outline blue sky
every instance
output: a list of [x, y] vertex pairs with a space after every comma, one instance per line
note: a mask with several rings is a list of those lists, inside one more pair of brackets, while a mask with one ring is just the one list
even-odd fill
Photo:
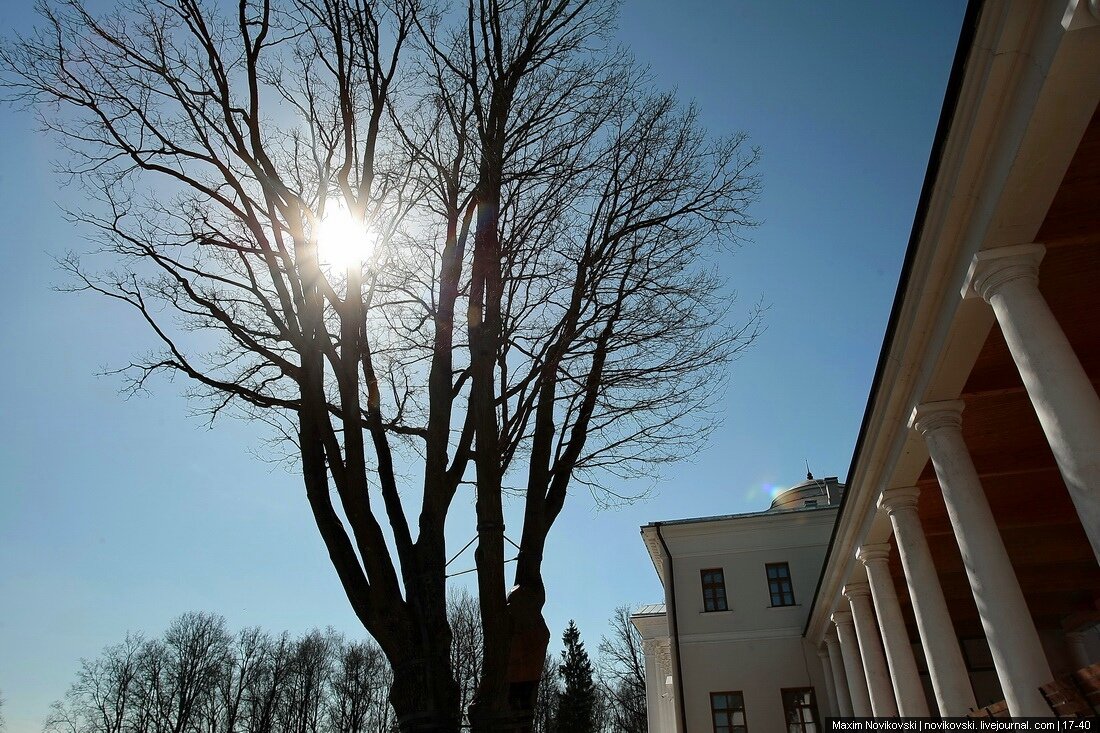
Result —
[[[693, 461], [669, 467], [647, 501], [602, 512], [583, 489], [574, 493], [550, 537], [546, 560], [547, 619], [556, 638], [572, 617], [593, 650], [615, 606], [658, 601], [662, 592], [638, 535], [638, 526], [654, 520], [765, 509], [773, 489], [801, 481], [805, 459], [817, 476], [846, 474], [914, 214], [964, 9], [962, 0], [909, 3], [854, 0], [829, 3], [782, 3], [759, 0], [626, 0], [620, 18], [620, 36], [660, 84], [699, 104], [702, 121], [715, 133], [745, 130], [762, 150], [763, 197], [752, 212], [762, 223], [750, 243], [720, 263], [746, 311], [759, 298], [770, 304], [765, 335], [733, 368], [731, 385], [719, 407], [724, 423]], [[295, 632], [330, 625], [351, 634], [361, 634], [316, 533], [298, 475], [268, 461], [267, 433], [248, 423], [226, 419], [209, 429], [182, 397], [183, 383], [160, 383], [152, 396], [125, 400], [116, 380], [95, 374], [153, 345], [133, 316], [106, 300], [54, 292], [62, 278], [51, 257], [87, 246], [56, 205], [79, 197], [79, 190], [62, 188], [50, 165], [58, 151], [27, 114], [0, 106], [0, 244], [4, 258], [0, 273], [0, 642], [0, 685], [8, 733], [39, 731], [48, 706], [71, 683], [78, 662], [134, 630], [156, 635], [182, 611], [203, 610], [224, 614], [233, 629], [248, 625]], [[27, 28], [32, 18], [30, 0], [13, 0], [0, 7], [0, 28]], [[473, 530], [455, 525], [450, 540], [456, 550]], [[622, 485], [635, 494], [649, 484]]]

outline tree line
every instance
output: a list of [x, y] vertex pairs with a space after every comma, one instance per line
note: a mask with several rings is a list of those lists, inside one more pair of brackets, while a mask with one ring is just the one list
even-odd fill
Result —
[[[232, 633], [221, 616], [193, 611], [177, 617], [159, 638], [130, 634], [92, 659], [81, 659], [75, 680], [63, 697], [52, 705], [44, 727], [45, 733], [393, 733], [400, 727], [389, 696], [393, 673], [378, 645], [372, 639], [352, 640], [333, 630], [312, 631], [296, 637], [249, 628]], [[547, 656], [536, 698], [533, 726], [534, 733], [646, 733], [644, 666], [639, 638], [625, 607], [619, 607], [612, 618], [610, 633], [601, 639], [599, 664], [592, 664], [574, 622], [565, 630], [561, 658]], [[451, 597], [448, 613], [454, 632], [451, 654], [465, 714], [472, 702], [482, 666], [477, 602], [467, 594]], [[470, 727], [464, 714], [463, 727]]]

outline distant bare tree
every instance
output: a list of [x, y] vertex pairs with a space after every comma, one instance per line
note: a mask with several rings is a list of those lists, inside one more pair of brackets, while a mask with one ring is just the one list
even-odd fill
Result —
[[267, 650], [268, 638], [259, 627], [241, 630], [236, 636], [231, 650], [223, 659], [223, 668], [219, 676], [216, 695], [212, 695], [208, 699], [210, 733], [234, 733], [241, 729], [245, 718], [249, 695], [254, 688], [262, 668]]
[[329, 714], [332, 730], [350, 733], [388, 732], [392, 723], [391, 709], [387, 699], [389, 688], [391, 669], [376, 645], [360, 642], [341, 642], [332, 680], [332, 689]]
[[45, 729], [54, 733], [118, 733], [135, 730], [151, 733], [179, 733], [203, 728], [208, 724], [205, 719], [224, 674], [230, 668], [228, 639], [222, 618], [206, 614], [185, 614], [174, 621], [161, 640], [146, 641], [138, 636], [128, 635], [122, 643], [108, 647], [98, 659], [81, 661], [76, 680], [62, 700], [52, 705]]
[[[614, 0], [470, 0], [445, 9], [424, 0], [243, 0], [231, 7], [197, 0], [118, 0], [117, 11], [96, 15], [80, 0], [53, 0], [41, 5], [42, 27], [0, 49], [8, 96], [36, 106], [41, 123], [65, 145], [68, 172], [87, 187], [91, 202], [72, 216], [92, 230], [110, 264], [96, 273], [74, 256], [64, 261], [77, 288], [97, 292], [132, 307], [162, 348], [122, 370], [139, 391], [158, 373], [185, 376], [214, 416], [231, 407], [269, 423], [294, 447], [312, 514], [353, 609], [394, 667], [390, 695], [402, 731], [457, 731], [462, 711], [447, 613], [445, 528], [450, 506], [464, 481], [476, 487], [476, 566], [482, 635], [482, 665], [469, 717], [474, 732], [529, 728], [548, 641], [542, 568], [546, 539], [576, 483], [608, 496], [608, 476], [634, 477], [693, 451], [714, 421], [698, 417], [713, 403], [729, 362], [757, 334], [759, 313], [731, 328], [726, 297], [708, 259], [752, 223], [745, 212], [757, 193], [756, 156], [741, 136], [711, 139], [671, 95], [656, 94], [613, 42]], [[151, 650], [142, 693], [154, 702], [150, 730], [180, 733], [197, 713], [200, 678], [182, 680], [172, 648]], [[342, 210], [355, 229], [356, 255], [345, 263], [325, 258], [322, 231]], [[503, 497], [511, 489], [525, 499], [514, 576], [508, 579]]]
[[557, 660], [552, 656], [548, 654], [545, 658], [536, 698], [535, 708], [533, 718], [533, 733], [556, 733], [554, 713], [557, 708], [557, 701], [561, 691]]
[[187, 613], [174, 620], [165, 633], [163, 640], [146, 644], [141, 653], [141, 664], [138, 674], [142, 681], [147, 703], [151, 709], [152, 728], [160, 733], [182, 733], [191, 729], [199, 720], [204, 703], [217, 695], [218, 684], [224, 670], [228, 668], [230, 638], [225, 628], [224, 619], [215, 615], [200, 613]]
[[610, 635], [602, 638], [599, 648], [600, 656], [600, 672], [605, 695], [608, 701], [610, 730], [614, 733], [645, 733], [648, 728], [645, 685], [645, 662], [641, 636], [630, 620], [630, 609], [625, 605], [616, 608], [610, 622], [611, 626]]
[[392, 733], [395, 720], [388, 698], [391, 672], [379, 648], [371, 641], [350, 642], [335, 632], [312, 632], [294, 640], [285, 634], [275, 638], [255, 628], [229, 636], [220, 617], [207, 614], [187, 614], [174, 621], [162, 638], [147, 641], [130, 634], [123, 643], [107, 647], [97, 659], [81, 661], [76, 680], [62, 699], [53, 705], [46, 726], [47, 733], [334, 733]]
[[103, 733], [121, 733], [129, 721], [127, 714], [134, 705], [137, 677], [145, 644], [140, 637], [128, 635], [122, 643], [108, 647], [99, 658], [90, 661], [82, 658], [76, 680], [70, 688], [65, 700], [53, 704], [44, 728], [51, 733], [81, 733], [85, 731], [95, 731]]
[[266, 638], [263, 646], [264, 652], [246, 696], [247, 705], [246, 716], [248, 733], [274, 733], [277, 728], [277, 717], [289, 683], [293, 668], [293, 656], [295, 644], [285, 632], [275, 639]]
[[332, 649], [328, 640], [320, 633], [315, 631], [298, 640], [294, 649], [290, 674], [287, 681], [287, 693], [282, 701], [280, 728], [289, 733], [318, 733], [322, 724], [326, 689], [329, 678]]
[[482, 668], [482, 624], [477, 599], [472, 597], [464, 588], [450, 595], [448, 617], [452, 632], [452, 666], [460, 694], [460, 707], [464, 716], [472, 703], [480, 680]]

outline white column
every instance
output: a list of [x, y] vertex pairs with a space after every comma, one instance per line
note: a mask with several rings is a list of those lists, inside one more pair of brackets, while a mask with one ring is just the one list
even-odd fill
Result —
[[849, 717], [853, 715], [852, 701], [846, 676], [842, 654], [838, 638], [834, 629], [826, 633], [824, 641], [828, 650], [828, 658], [832, 673], [831, 677], [836, 696], [838, 714], [842, 717]]
[[851, 611], [836, 611], [830, 616], [836, 627], [851, 701], [852, 715], [859, 717], [869, 717], [873, 714], [857, 638]]
[[840, 715], [838, 701], [832, 673], [832, 669], [827, 648], [819, 647], [817, 651], [818, 656], [821, 661], [825, 683], [830, 714], [834, 716]]
[[888, 513], [892, 526], [928, 668], [940, 715], [947, 717], [963, 716], [976, 705], [967, 668], [958, 642], [930, 551], [917, 511], [919, 489], [914, 486], [885, 489], [879, 500], [879, 506]]
[[961, 432], [962, 401], [924, 403], [915, 408], [911, 425], [923, 435], [937, 476], [1005, 698], [1012, 716], [1050, 717], [1053, 713], [1037, 689], [1053, 678], [1031, 616]]
[[899, 714], [904, 717], [929, 716], [929, 710], [896, 592], [888, 565], [889, 543], [863, 545], [857, 552], [857, 557], [865, 567], [888, 663]]
[[978, 295], [991, 305], [1074, 503], [1095, 555], [1100, 559], [1100, 399], [1037, 285], [1039, 263], [1046, 249], [1041, 244], [1026, 244], [977, 253], [971, 265], [963, 295]]
[[874, 715], [878, 717], [888, 717], [897, 716], [898, 710], [889, 673], [883, 653], [881, 637], [872, 611], [869, 585], [865, 582], [857, 582], [845, 585], [842, 592], [848, 599], [850, 604]]

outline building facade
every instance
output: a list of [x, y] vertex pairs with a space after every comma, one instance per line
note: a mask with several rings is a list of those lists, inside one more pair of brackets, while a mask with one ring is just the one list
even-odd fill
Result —
[[689, 730], [711, 730], [732, 733], [750, 721], [754, 729], [781, 730], [791, 712], [813, 722], [820, 717], [819, 691], [828, 685], [812, 645], [807, 644], [802, 633], [845, 487], [834, 478], [812, 479], [779, 494], [765, 512], [650, 523], [642, 529], [642, 536], [665, 590], [665, 603], [641, 608], [632, 619], [643, 637], [647, 666], [647, 697], [650, 731], [675, 731], [681, 715]]
[[[1002, 700], [1013, 715], [1053, 715], [1039, 688], [1060, 675], [1100, 660], [1096, 632], [1100, 611], [1100, 305], [1094, 291], [1100, 277], [1100, 4], [1094, 0], [974, 0], [968, 9], [884, 344], [838, 510], [806, 512], [812, 516], [835, 516], [797, 637], [815, 670], [799, 666], [784, 637], [766, 641], [753, 654], [725, 659], [727, 668], [762, 664], [773, 652], [785, 658], [782, 671], [759, 665], [757, 676], [805, 674], [823, 715], [961, 715]], [[682, 676], [653, 680], [684, 702], [682, 711], [651, 718], [650, 733], [737, 730], [691, 711], [712, 692], [745, 694], [746, 731], [781, 731], [787, 723], [756, 716], [747, 693], [753, 675], [739, 670], [700, 680], [684, 662]], [[697, 644], [674, 625], [670, 608], [664, 617], [670, 652]], [[643, 629], [659, 626], [652, 613], [635, 622]], [[730, 517], [726, 529], [741, 531]]]

